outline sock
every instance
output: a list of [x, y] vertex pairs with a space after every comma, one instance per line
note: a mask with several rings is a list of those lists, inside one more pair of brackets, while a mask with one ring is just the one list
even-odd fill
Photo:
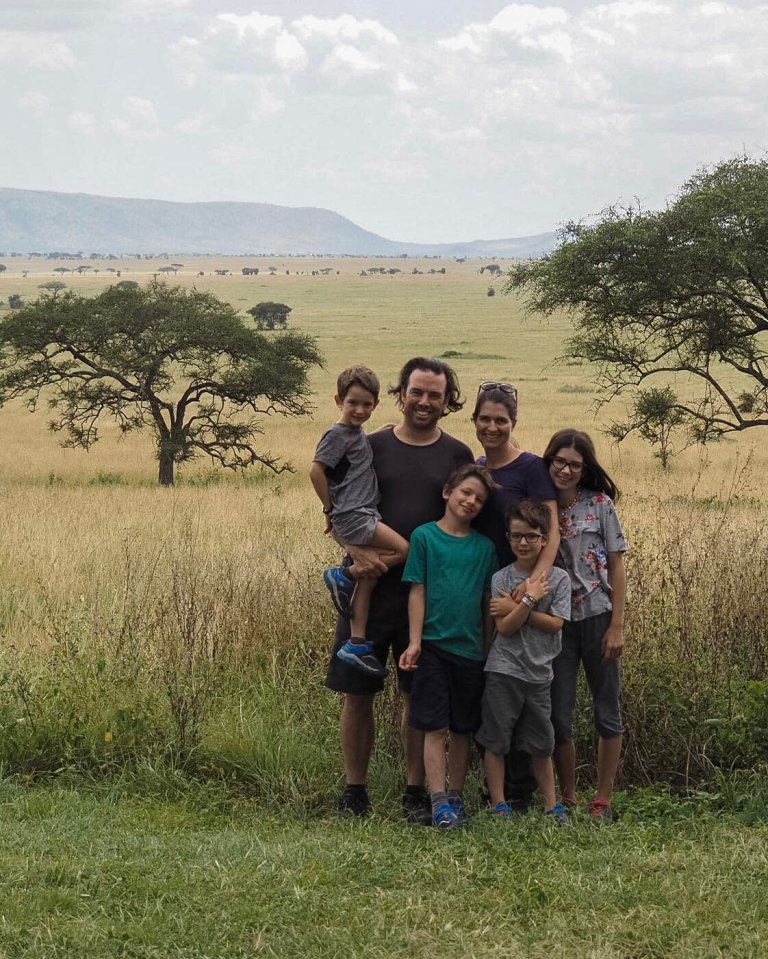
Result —
[[345, 645], [354, 652], [360, 654], [373, 652], [373, 643], [363, 638], [355, 637], [350, 637], [350, 638]]
[[438, 808], [443, 805], [450, 805], [448, 799], [448, 794], [445, 792], [433, 792], [430, 796], [433, 815], [436, 813]]
[[367, 787], [365, 783], [361, 784], [349, 784], [349, 782], [346, 786], [346, 790], [354, 794], [359, 795], [363, 795], [367, 794]]

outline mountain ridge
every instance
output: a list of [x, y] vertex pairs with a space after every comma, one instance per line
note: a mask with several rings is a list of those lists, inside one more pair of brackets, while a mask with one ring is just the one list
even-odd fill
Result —
[[4, 252], [63, 252], [148, 253], [245, 255], [443, 256], [450, 257], [536, 257], [550, 251], [557, 241], [553, 232], [521, 237], [448, 243], [408, 243], [387, 239], [361, 227], [336, 212], [318, 207], [287, 207], [274, 204], [231, 201], [201, 201], [185, 202], [0, 187], [0, 249]]

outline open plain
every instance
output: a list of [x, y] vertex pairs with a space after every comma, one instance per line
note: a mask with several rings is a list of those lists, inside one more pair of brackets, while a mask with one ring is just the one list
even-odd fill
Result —
[[[178, 257], [185, 264], [166, 281], [209, 290], [243, 311], [267, 299], [291, 306], [290, 325], [316, 336], [327, 364], [313, 375], [316, 409], [313, 419], [265, 418], [263, 447], [294, 465], [295, 473], [225, 473], [201, 459], [180, 469], [175, 489], [160, 489], [150, 434], [120, 439], [110, 423], [92, 452], [60, 449], [42, 407], [33, 415], [17, 402], [0, 409], [0, 765], [9, 780], [0, 790], [4, 876], [0, 881], [0, 956], [430, 956], [757, 957], [768, 935], [765, 760], [768, 738], [764, 599], [767, 445], [757, 431], [679, 454], [666, 474], [639, 440], [613, 448], [600, 431], [621, 409], [595, 412], [591, 370], [562, 361], [570, 320], [532, 318], [486, 269], [489, 261]], [[554, 429], [571, 425], [591, 431], [623, 494], [619, 506], [630, 543], [625, 702], [628, 731], [620, 823], [607, 834], [579, 823], [568, 836], [546, 830], [532, 816], [503, 836], [481, 816], [457, 841], [406, 830], [397, 820], [400, 769], [394, 695], [383, 696], [372, 786], [377, 815], [369, 825], [335, 823], [328, 817], [340, 777], [335, 698], [322, 689], [323, 664], [334, 621], [318, 573], [335, 555], [306, 475], [318, 434], [335, 418], [334, 375], [351, 362], [367, 363], [389, 384], [406, 358], [439, 355], [455, 365], [468, 403], [445, 422], [448, 430], [477, 449], [470, 417], [473, 393], [482, 379], [508, 379], [520, 388], [518, 444], [540, 454]], [[59, 278], [77, 292], [95, 293], [118, 277], [145, 282], [175, 259], [62, 261], [4, 258], [0, 297], [35, 298], [40, 284]], [[370, 424], [375, 428], [397, 415], [386, 395]], [[580, 751], [590, 750], [589, 716], [581, 715]], [[52, 271], [89, 264], [83, 275]], [[402, 272], [372, 276], [370, 267]]]

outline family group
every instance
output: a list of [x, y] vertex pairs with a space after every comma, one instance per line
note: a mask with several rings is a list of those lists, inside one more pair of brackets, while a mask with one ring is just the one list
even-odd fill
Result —
[[342, 371], [337, 382], [338, 422], [324, 433], [315, 452], [309, 476], [324, 508], [325, 530], [345, 549], [342, 564], [322, 572], [339, 615], [325, 685], [344, 694], [340, 729], [346, 779], [338, 810], [352, 816], [370, 812], [366, 783], [374, 739], [374, 699], [384, 682], [391, 653], [402, 698], [407, 783], [402, 802], [406, 820], [449, 830], [465, 823], [464, 787], [473, 741], [481, 753], [491, 815], [504, 819], [527, 810], [538, 787], [545, 816], [562, 825], [578, 806], [573, 724], [579, 666], [583, 665], [592, 700], [598, 742], [596, 796], [585, 806], [588, 816], [601, 824], [614, 820], [611, 798], [620, 757], [623, 730], [619, 699], [619, 658], [622, 652], [626, 581], [624, 563], [626, 543], [614, 506], [618, 489], [597, 459], [593, 441], [584, 431], [563, 428], [553, 435], [541, 457], [518, 447], [513, 435], [517, 421], [518, 391], [510, 382], [481, 382], [471, 417], [484, 454], [475, 460], [470, 448], [441, 429], [441, 419], [463, 407], [456, 372], [441, 360], [418, 356], [406, 362], [391, 393], [402, 415], [398, 423], [367, 434], [363, 428], [380, 400], [380, 383], [373, 371], [360, 365]]

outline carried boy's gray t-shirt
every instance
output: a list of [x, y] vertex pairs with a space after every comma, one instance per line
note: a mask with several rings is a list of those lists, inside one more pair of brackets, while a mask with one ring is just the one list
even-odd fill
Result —
[[[531, 683], [550, 683], [553, 677], [552, 662], [561, 650], [561, 630], [554, 634], [545, 632], [531, 625], [527, 620], [513, 636], [508, 637], [496, 632], [493, 644], [486, 662], [485, 671], [509, 675]], [[549, 593], [541, 599], [537, 610], [569, 621], [571, 613], [571, 588], [568, 576], [563, 569], [553, 568], [549, 575]], [[519, 570], [512, 564], [505, 567], [494, 575], [491, 586], [492, 597], [499, 598], [504, 593], [510, 593], [529, 576]]]
[[332, 507], [331, 515], [363, 508], [375, 509], [379, 500], [379, 495], [371, 448], [362, 427], [336, 423], [325, 432], [318, 443], [313, 459], [325, 466], [330, 491]]

